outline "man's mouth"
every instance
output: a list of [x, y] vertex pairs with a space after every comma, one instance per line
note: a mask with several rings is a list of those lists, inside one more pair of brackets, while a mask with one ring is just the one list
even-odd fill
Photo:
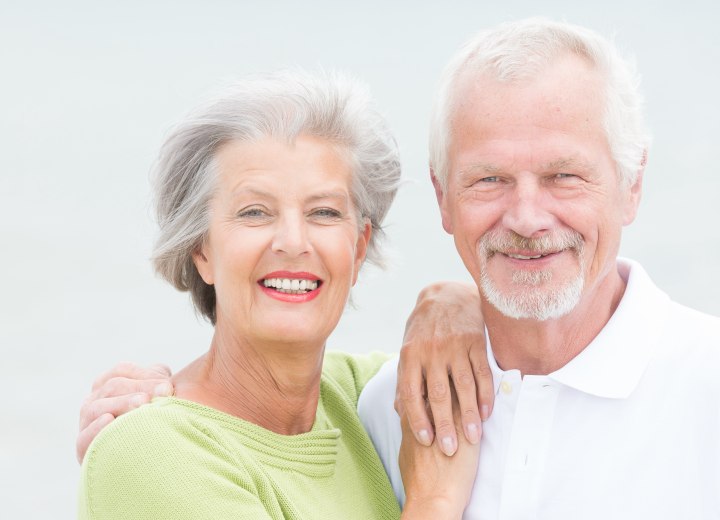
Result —
[[305, 294], [315, 290], [323, 283], [319, 280], [287, 278], [267, 278], [260, 281], [265, 288], [270, 288], [282, 293], [289, 294]]
[[507, 256], [514, 259], [524, 260], [528, 260], [541, 258], [548, 255], [544, 254], [540, 254], [527, 256], [525, 255], [509, 253], [506, 253], [506, 257]]

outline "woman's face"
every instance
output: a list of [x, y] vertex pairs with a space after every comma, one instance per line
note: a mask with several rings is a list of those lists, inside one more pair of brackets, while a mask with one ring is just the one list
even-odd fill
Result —
[[370, 234], [370, 224], [359, 225], [350, 190], [351, 170], [347, 162], [332, 144], [318, 138], [300, 136], [292, 146], [267, 138], [254, 143], [230, 142], [221, 147], [216, 157], [219, 168], [218, 188], [212, 201], [208, 239], [193, 256], [198, 271], [206, 283], [214, 285], [216, 295], [217, 327], [252, 342], [323, 344], [338, 322], [365, 255]]

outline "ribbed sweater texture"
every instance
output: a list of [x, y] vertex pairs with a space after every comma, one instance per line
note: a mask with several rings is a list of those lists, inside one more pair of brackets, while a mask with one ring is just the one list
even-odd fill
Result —
[[245, 519], [362, 520], [399, 518], [400, 511], [384, 469], [357, 415], [357, 402], [361, 390], [388, 357], [383, 353], [357, 357], [331, 351], [325, 357], [315, 424], [310, 432], [291, 436], [281, 435], [212, 408], [178, 398], [160, 398], [118, 418], [99, 434], [89, 448], [82, 468], [78, 515], [80, 520], [133, 519], [162, 520]]

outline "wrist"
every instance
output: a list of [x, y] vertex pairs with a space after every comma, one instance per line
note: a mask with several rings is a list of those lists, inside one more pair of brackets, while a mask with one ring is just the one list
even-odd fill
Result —
[[447, 520], [461, 519], [464, 511], [464, 505], [459, 505], [458, 501], [442, 497], [437, 497], [422, 499], [413, 499], [409, 497], [406, 501], [402, 511], [401, 520], [436, 520], [440, 518]]

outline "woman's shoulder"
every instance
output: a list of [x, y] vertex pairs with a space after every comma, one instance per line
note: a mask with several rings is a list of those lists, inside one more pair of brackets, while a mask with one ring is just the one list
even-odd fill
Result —
[[232, 473], [235, 483], [244, 487], [249, 500], [254, 500], [251, 477], [243, 474], [243, 468], [238, 466], [236, 459], [222, 440], [222, 428], [209, 416], [172, 398], [160, 398], [116, 419], [99, 434], [88, 449], [82, 468], [79, 510], [81, 518], [193, 518], [194, 504], [217, 495], [216, 505], [222, 504], [227, 490], [216, 489], [208, 483], [222, 484], [221, 480], [210, 478], [211, 472], [219, 475]]
[[327, 381], [331, 381], [355, 401], [367, 383], [393, 355], [377, 351], [360, 355], [328, 350], [325, 355], [323, 370], [323, 378]]
[[140, 471], [154, 472], [177, 461], [180, 455], [202, 450], [214, 442], [213, 435], [214, 429], [212, 423], [196, 413], [180, 405], [171, 398], [158, 398], [147, 404], [119, 417], [99, 433], [88, 449], [83, 466], [84, 473], [95, 478], [100, 470], [107, 473], [116, 472], [127, 473], [129, 469]]

